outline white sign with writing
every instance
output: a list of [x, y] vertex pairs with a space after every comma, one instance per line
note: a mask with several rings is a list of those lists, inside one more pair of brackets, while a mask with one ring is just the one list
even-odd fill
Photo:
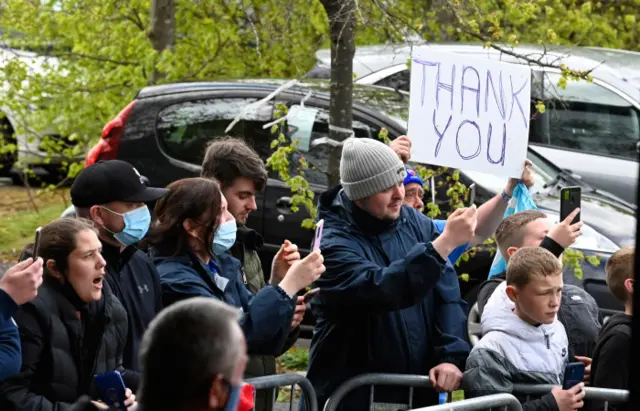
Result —
[[528, 66], [470, 57], [459, 54], [433, 51], [428, 45], [413, 48], [411, 60], [411, 84], [408, 135], [412, 141], [412, 161], [517, 178], [522, 175], [527, 152], [530, 118], [531, 73]]

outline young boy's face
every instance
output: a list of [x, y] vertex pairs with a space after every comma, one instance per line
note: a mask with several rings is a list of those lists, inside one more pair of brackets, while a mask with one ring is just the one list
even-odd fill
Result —
[[513, 255], [520, 247], [533, 246], [538, 246], [548, 233], [552, 226], [550, 220], [546, 218], [539, 218], [522, 227], [522, 244], [517, 247], [514, 246], [507, 249], [508, 256]]
[[533, 325], [553, 323], [559, 309], [562, 293], [563, 284], [562, 273], [555, 275], [551, 275], [547, 276], [537, 275], [532, 276], [531, 281], [523, 287], [518, 287], [513, 285], [507, 286], [507, 293], [509, 297], [515, 304], [517, 315], [525, 321]]

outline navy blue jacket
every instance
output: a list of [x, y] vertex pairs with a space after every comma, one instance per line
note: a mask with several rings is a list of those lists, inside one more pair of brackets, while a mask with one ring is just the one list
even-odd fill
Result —
[[17, 311], [19, 307], [5, 291], [0, 290], [0, 382], [11, 376], [19, 373], [21, 365], [21, 348], [18, 329], [11, 317]]
[[249, 292], [240, 277], [240, 261], [227, 254], [216, 257], [217, 261], [210, 268], [206, 266], [191, 252], [184, 255], [168, 257], [155, 256], [154, 260], [159, 274], [162, 287], [163, 303], [167, 306], [178, 301], [197, 296], [213, 297], [241, 309], [243, 314], [240, 324], [244, 332], [249, 354], [264, 355], [280, 355], [290, 332], [296, 300], [291, 298], [279, 287], [268, 286], [259, 291], [255, 296]]
[[[320, 408], [335, 389], [348, 378], [364, 373], [397, 373], [427, 375], [432, 367], [444, 362], [453, 363], [463, 370], [470, 348], [467, 342], [466, 305], [461, 298], [457, 275], [451, 263], [440, 256], [430, 243], [439, 235], [431, 220], [410, 207], [402, 206], [400, 218], [392, 223], [375, 219], [352, 203], [338, 186], [320, 196], [319, 217], [325, 220], [321, 248], [327, 270], [315, 284], [321, 290], [311, 303], [317, 322], [312, 339], [310, 361], [307, 377], [312, 383], [318, 395]], [[403, 388], [376, 389], [376, 401], [407, 403], [408, 390]], [[367, 409], [369, 391], [367, 387], [348, 396], [342, 404], [344, 409]], [[433, 391], [425, 391], [414, 400], [413, 406], [425, 405], [438, 400]]]
[[120, 248], [102, 241], [103, 247], [102, 255], [107, 263], [106, 268], [106, 279], [114, 293], [126, 310], [128, 315], [129, 331], [124, 353], [123, 364], [125, 368], [139, 372], [138, 353], [141, 341], [148, 325], [162, 309], [161, 287], [155, 267], [151, 260], [145, 253], [134, 246], [128, 246], [121, 252]]

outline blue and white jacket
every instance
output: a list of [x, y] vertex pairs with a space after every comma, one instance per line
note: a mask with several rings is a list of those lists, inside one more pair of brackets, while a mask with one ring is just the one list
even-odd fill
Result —
[[[532, 325], [519, 318], [514, 311], [514, 304], [506, 294], [506, 282], [502, 282], [491, 296], [484, 310], [481, 320], [482, 339], [473, 348], [467, 361], [462, 384], [466, 396], [480, 396], [498, 393], [512, 393], [514, 384], [549, 384], [560, 385], [568, 358], [568, 341], [564, 326], [557, 319], [551, 324]], [[558, 410], [554, 396], [549, 393], [541, 398], [523, 403], [523, 410]]]

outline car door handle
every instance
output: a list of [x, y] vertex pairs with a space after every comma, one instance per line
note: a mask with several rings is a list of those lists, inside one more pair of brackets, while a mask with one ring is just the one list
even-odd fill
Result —
[[292, 201], [291, 197], [280, 197], [276, 202], [276, 208], [279, 214], [278, 219], [279, 222], [284, 222], [285, 216], [293, 213], [291, 200]]
[[276, 202], [276, 207], [281, 208], [286, 208], [290, 209], [292, 207], [291, 200], [292, 202], [292, 198], [290, 197], [280, 197]]

